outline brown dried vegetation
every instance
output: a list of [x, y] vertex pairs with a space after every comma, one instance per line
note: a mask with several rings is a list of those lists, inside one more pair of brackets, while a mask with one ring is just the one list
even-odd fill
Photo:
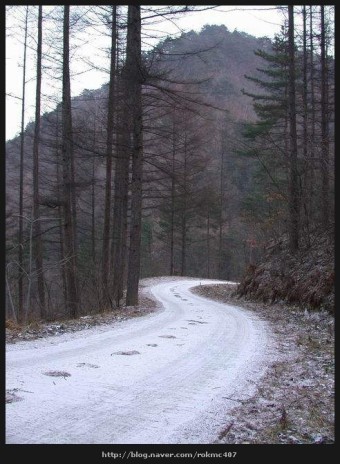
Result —
[[267, 248], [267, 252], [262, 263], [249, 266], [242, 281], [237, 287], [236, 294], [249, 299], [272, 303], [281, 302], [298, 305], [309, 310], [324, 309], [330, 312], [334, 312], [334, 243], [332, 237], [326, 234], [313, 237], [313, 243], [309, 247], [302, 248], [297, 254], [293, 255], [289, 252], [287, 241], [283, 240]]
[[256, 386], [256, 390], [252, 396], [244, 399], [232, 398], [239, 405], [232, 409], [225, 419], [226, 426], [220, 432], [217, 443], [237, 444], [241, 443], [264, 444], [325, 444], [334, 443], [334, 316], [327, 311], [308, 311], [296, 305], [288, 305], [284, 303], [257, 303], [245, 298], [235, 295], [235, 285], [212, 285], [196, 287], [195, 293], [226, 303], [244, 307], [269, 322], [277, 349], [276, 357]]

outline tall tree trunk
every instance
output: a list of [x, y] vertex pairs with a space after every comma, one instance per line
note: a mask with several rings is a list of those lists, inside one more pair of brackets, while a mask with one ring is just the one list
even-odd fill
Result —
[[223, 231], [224, 219], [223, 215], [224, 209], [224, 165], [225, 143], [225, 135], [221, 130], [221, 157], [220, 180], [220, 194], [219, 217], [219, 244], [218, 251], [219, 249], [218, 264], [218, 277], [222, 279], [223, 247]]
[[294, 28], [294, 16], [293, 5], [288, 5], [288, 41], [289, 63], [289, 90], [288, 94], [289, 104], [289, 122], [290, 144], [290, 181], [289, 204], [290, 221], [289, 222], [289, 237], [290, 251], [295, 252], [299, 247], [299, 189], [298, 164], [296, 116], [296, 98], [295, 79], [296, 75], [295, 68], [295, 51]]
[[314, 49], [313, 18], [313, 8], [314, 7], [310, 6], [310, 32], [309, 30], [310, 37], [310, 95], [311, 117], [311, 158], [314, 163], [314, 156], [315, 134], [315, 106], [316, 101], [315, 96], [315, 83], [314, 60]]
[[20, 146], [20, 163], [19, 186], [19, 213], [18, 252], [19, 275], [18, 278], [18, 320], [20, 321], [24, 318], [23, 295], [23, 244], [22, 246], [23, 238], [23, 191], [24, 169], [24, 144], [25, 136], [24, 132], [25, 124], [25, 102], [26, 80], [26, 69], [27, 47], [28, 17], [28, 6], [26, 7], [25, 24], [24, 51], [23, 66], [22, 89], [21, 123]]
[[171, 211], [170, 228], [171, 226], [170, 235], [170, 275], [173, 276], [174, 274], [174, 227], [175, 205], [175, 158], [176, 154], [175, 131], [175, 123], [173, 120], [172, 135], [172, 156], [171, 189]]
[[[96, 228], [95, 221], [96, 223], [95, 216], [95, 162], [96, 158], [93, 155], [92, 166], [91, 191], [91, 249], [92, 259], [94, 266], [96, 263]], [[93, 147], [94, 153], [96, 150], [96, 116], [95, 114], [93, 129], [94, 136], [93, 137]]]
[[186, 263], [187, 241], [187, 139], [185, 131], [184, 150], [184, 165], [183, 188], [183, 204], [181, 218], [182, 245], [181, 252], [181, 276], [186, 276]]
[[310, 41], [309, 45], [310, 49], [310, 71], [309, 75], [310, 89], [310, 105], [311, 119], [310, 136], [309, 134], [310, 140], [310, 184], [311, 188], [310, 193], [310, 210], [313, 211], [313, 216], [314, 218], [315, 198], [315, 140], [316, 118], [316, 110], [315, 85], [314, 55], [314, 44], [313, 21], [313, 6], [310, 6], [309, 9], [310, 20], [309, 25], [309, 37]]
[[[117, 65], [116, 85], [115, 88], [117, 97], [116, 130], [116, 164], [114, 176], [113, 228], [112, 233], [111, 259], [113, 272], [112, 281], [112, 291], [113, 303], [116, 307], [120, 306], [125, 285], [125, 275], [127, 248], [127, 225], [128, 203], [129, 176], [130, 148], [131, 143], [130, 138], [131, 117], [128, 99], [129, 99], [129, 90], [127, 70], [125, 65], [119, 74]], [[119, 43], [118, 30], [117, 28], [116, 65], [119, 63]]]
[[65, 259], [64, 244], [63, 221], [63, 210], [61, 204], [62, 192], [61, 194], [62, 177], [61, 179], [60, 165], [62, 164], [62, 160], [60, 154], [59, 146], [60, 142], [59, 129], [59, 108], [57, 108], [56, 113], [56, 133], [55, 137], [56, 141], [56, 153], [57, 165], [56, 169], [57, 181], [57, 195], [58, 205], [57, 212], [58, 210], [59, 231], [60, 251], [61, 273], [62, 287], [63, 291], [64, 305], [66, 305], [67, 297], [67, 287], [65, 269]]
[[[112, 252], [113, 276], [113, 300], [118, 308], [123, 296], [126, 255], [127, 225], [128, 188], [129, 178], [129, 151], [130, 145], [129, 122], [129, 112], [125, 101], [122, 108], [119, 108], [117, 120], [117, 154], [115, 175], [114, 182], [114, 200], [113, 217]], [[122, 96], [125, 97], [127, 91], [124, 91], [126, 80], [123, 75], [123, 79], [119, 79], [122, 89]]]
[[185, 210], [183, 210], [182, 213], [181, 229], [182, 233], [182, 237], [181, 258], [181, 276], [185, 276], [186, 274], [186, 261], [187, 235], [186, 214]]
[[187, 256], [187, 226], [186, 213], [184, 209], [182, 212], [182, 221], [181, 225], [182, 233], [182, 238], [181, 259], [181, 276], [185, 276], [187, 271], [187, 262], [186, 264]]
[[208, 205], [207, 218], [207, 277], [210, 278], [210, 210]]
[[63, 49], [63, 87], [62, 110], [62, 143], [63, 165], [64, 221], [65, 257], [67, 261], [65, 265], [65, 270], [67, 286], [67, 299], [66, 303], [70, 316], [74, 318], [77, 317], [79, 310], [79, 299], [77, 269], [76, 252], [75, 216], [74, 173], [73, 131], [72, 126], [71, 103], [69, 59], [69, 14], [70, 6], [64, 5], [64, 19], [63, 30], [64, 34]]
[[110, 233], [111, 211], [112, 179], [113, 140], [114, 128], [114, 117], [115, 109], [114, 105], [115, 91], [116, 56], [116, 43], [117, 39], [116, 26], [116, 8], [115, 4], [112, 8], [112, 20], [111, 43], [111, 55], [110, 70], [109, 93], [108, 100], [107, 123], [106, 159], [106, 179], [105, 196], [104, 219], [103, 236], [102, 259], [102, 275], [103, 297], [103, 308], [111, 301], [108, 283], [110, 271]]
[[309, 153], [308, 128], [308, 95], [307, 64], [307, 12], [305, 4], [302, 11], [303, 19], [303, 93], [302, 97], [303, 103], [303, 149], [304, 171], [304, 184], [303, 207], [304, 211], [307, 243], [310, 244], [310, 229], [309, 225], [310, 215], [310, 206], [311, 188], [310, 183], [311, 163]]
[[39, 178], [39, 155], [40, 133], [41, 92], [41, 72], [42, 68], [41, 64], [42, 58], [42, 6], [39, 4], [38, 23], [37, 63], [36, 96], [35, 121], [35, 126], [33, 146], [33, 221], [34, 229], [33, 252], [37, 275], [38, 294], [39, 298], [40, 312], [40, 316], [45, 319], [47, 315], [45, 304], [45, 291], [43, 265], [43, 255], [41, 231], [40, 212]]
[[321, 41], [320, 45], [321, 49], [321, 145], [321, 156], [322, 154], [321, 162], [322, 184], [322, 219], [323, 227], [327, 229], [329, 222], [329, 146], [328, 119], [328, 93], [327, 89], [328, 75], [327, 65], [326, 46], [325, 21], [324, 14], [324, 6], [320, 5], [321, 25], [321, 35], [320, 37]]
[[143, 164], [143, 138], [142, 115], [142, 84], [143, 78], [142, 73], [141, 50], [141, 24], [140, 5], [131, 5], [128, 10], [128, 25], [127, 48], [126, 66], [130, 75], [129, 79], [131, 91], [132, 115], [132, 135], [133, 139], [132, 158], [131, 208], [130, 235], [128, 265], [126, 305], [130, 306], [138, 305], [138, 288], [140, 273], [140, 253], [142, 210], [142, 186]]

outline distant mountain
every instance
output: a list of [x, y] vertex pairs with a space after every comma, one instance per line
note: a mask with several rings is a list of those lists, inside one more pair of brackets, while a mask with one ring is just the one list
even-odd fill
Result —
[[200, 85], [200, 91], [208, 97], [215, 104], [221, 106], [226, 105], [227, 109], [232, 113], [232, 117], [238, 120], [246, 120], [254, 116], [249, 98], [242, 94], [241, 89], [246, 88], [251, 91], [256, 89], [253, 83], [245, 78], [246, 74], [257, 75], [256, 68], [261, 64], [261, 60], [254, 54], [255, 49], [271, 49], [271, 41], [267, 38], [256, 38], [243, 32], [230, 32], [225, 26], [205, 25], [199, 33], [192, 31], [184, 34], [178, 39], [168, 38], [158, 46], [162, 53], [161, 68], [171, 73], [172, 77], [180, 80], [209, 79]]

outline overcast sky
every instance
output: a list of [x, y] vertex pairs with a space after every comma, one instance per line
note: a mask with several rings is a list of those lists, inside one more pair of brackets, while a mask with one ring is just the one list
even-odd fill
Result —
[[[206, 24], [224, 25], [231, 31], [238, 30], [258, 37], [267, 36], [273, 38], [275, 33], [279, 32], [283, 17], [281, 12], [273, 6], [238, 6], [224, 5], [205, 11], [188, 13], [179, 18], [174, 22], [169, 20], [149, 27], [150, 32], [161, 37], [168, 35], [178, 35], [181, 31], [186, 32], [192, 30], [199, 31]], [[6, 44], [6, 93], [13, 95], [6, 98], [6, 140], [10, 139], [20, 133], [21, 115], [22, 77], [22, 67], [23, 45], [12, 37], [7, 37]], [[79, 95], [84, 88], [91, 89], [97, 89], [109, 79], [104, 72], [92, 71], [77, 76], [72, 80], [71, 87], [72, 96]], [[25, 125], [34, 119], [34, 105], [35, 87], [34, 76], [35, 52], [34, 48], [28, 50], [27, 62], [28, 64], [26, 94], [26, 110]], [[42, 101], [42, 112], [52, 110], [55, 104], [48, 96], [57, 91], [50, 88], [49, 81], [43, 73], [43, 92], [45, 96]], [[99, 46], [98, 38], [94, 37], [87, 46], [89, 51], [91, 46]], [[8, 29], [13, 25], [9, 14], [5, 21]], [[50, 7], [46, 6], [42, 8], [45, 14]], [[151, 39], [146, 39], [144, 46], [151, 43]], [[72, 72], [78, 71], [74, 62]], [[97, 52], [93, 50], [90, 56], [95, 56]], [[24, 40], [20, 36], [21, 43]]]

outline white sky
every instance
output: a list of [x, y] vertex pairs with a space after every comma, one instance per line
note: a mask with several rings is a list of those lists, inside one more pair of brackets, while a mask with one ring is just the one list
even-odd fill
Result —
[[[182, 31], [187, 32], [191, 30], [199, 31], [206, 24], [225, 25], [231, 32], [236, 29], [258, 37], [267, 36], [272, 38], [280, 29], [283, 18], [282, 13], [273, 6], [240, 6], [222, 5], [213, 10], [188, 13], [179, 18], [174, 22], [167, 20], [160, 24], [152, 25], [152, 33], [161, 36], [171, 35], [176, 36]], [[11, 35], [13, 23], [10, 13], [6, 19], [6, 27], [8, 35], [6, 41], [6, 93], [13, 96], [6, 96], [6, 140], [11, 139], [20, 133], [21, 115], [22, 81], [23, 32], [21, 32], [20, 42], [15, 39], [15, 34]], [[36, 44], [31, 40], [32, 48], [28, 49], [27, 61], [28, 67], [27, 72], [25, 125], [34, 119], [35, 82], [34, 78], [35, 52]], [[80, 94], [84, 88], [91, 89], [97, 89], [109, 79], [105, 72], [92, 70], [76, 76], [71, 83], [72, 97]], [[88, 37], [89, 43], [85, 46], [92, 60], [97, 59], [97, 63], [102, 63], [102, 67], [107, 67], [108, 63], [100, 49], [108, 46], [106, 37], [99, 40], [98, 36]], [[55, 102], [50, 97], [58, 95], [58, 89], [50, 87], [52, 80], [43, 73], [42, 91], [44, 95], [42, 99], [42, 113], [52, 110], [55, 106]], [[76, 72], [88, 68], [81, 57], [81, 52], [76, 52], [74, 60], [71, 65], [71, 71]], [[44, 6], [43, 10], [44, 16], [52, 7]], [[31, 26], [30, 33], [34, 35], [34, 26]], [[22, 6], [22, 11], [25, 12], [25, 6]], [[150, 39], [145, 41], [150, 43]]]

